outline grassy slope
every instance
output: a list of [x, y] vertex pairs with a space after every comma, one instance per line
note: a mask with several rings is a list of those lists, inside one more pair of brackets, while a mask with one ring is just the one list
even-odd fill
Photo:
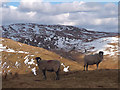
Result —
[[[118, 50], [120, 46], [120, 44], [119, 43], [115, 43], [111, 42], [113, 43], [109, 43], [107, 44], [112, 46], [111, 47], [107, 47], [105, 51], [108, 52], [108, 55], [104, 55], [104, 59], [103, 60], [100, 64], [99, 68], [102, 69], [118, 69], [120, 65], [117, 64], [120, 63], [120, 62], [118, 62], [120, 59], [118, 59], [120, 55], [120, 51], [119, 53]], [[61, 55], [62, 55], [62, 56], [75, 61], [79, 63], [79, 64], [83, 66], [84, 62], [84, 60], [83, 59], [85, 54], [83, 54], [74, 50], [71, 51], [66, 53], [64, 50], [59, 51], [55, 50], [53, 51]], [[96, 65], [92, 65], [88, 67], [91, 69], [96, 69]], [[114, 55], [110, 56], [110, 54], [113, 54], [114, 52]], [[119, 36], [118, 40], [120, 38]], [[93, 53], [92, 51], [91, 53]], [[64, 53], [61, 53], [62, 52]]]
[[[13, 41], [14, 40], [7, 39], [4, 39], [2, 42], [4, 47], [5, 46], [7, 45], [7, 48], [14, 49], [12, 50], [18, 51], [22, 51], [29, 52], [29, 54], [30, 55], [36, 55], [32, 57], [31, 56], [29, 57], [30, 59], [33, 58], [33, 60], [36, 56], [40, 56], [43, 59], [49, 60], [50, 59], [55, 59], [59, 60], [65, 64], [65, 65], [69, 65], [70, 66], [70, 70], [83, 70], [83, 60], [84, 54], [77, 53], [71, 52], [71, 57], [73, 54], [73, 57], [77, 60], [79, 60], [78, 63], [74, 61], [72, 61], [68, 59], [66, 59], [57, 54], [56, 54], [53, 52], [51, 52], [42, 48], [31, 46], [21, 43]], [[3, 64], [5, 61], [12, 67], [8, 69], [6, 70], [10, 70], [12, 68], [12, 72], [17, 72], [22, 74], [27, 72], [28, 74], [30, 70], [31, 69], [26, 68], [29, 67], [24, 64], [24, 59], [25, 61], [24, 57], [28, 55], [28, 54], [22, 53], [16, 53], [6, 52], [2, 52], [2, 56]], [[100, 63], [100, 67], [98, 68], [103, 69], [118, 69], [118, 57], [116, 56], [112, 57], [114, 56], [111, 57], [106, 55], [105, 57], [104, 55], [104, 60]], [[21, 63], [22, 63], [20, 68], [15, 68], [15, 62], [17, 61]], [[91, 65], [93, 66], [89, 66], [89, 70], [91, 70], [96, 69], [96, 65]], [[31, 65], [32, 68], [36, 66], [35, 65]]]
[[[117, 62], [112, 59], [110, 58], [112, 57], [105, 56], [105, 60], [100, 64], [100, 69], [103, 69], [98, 71], [95, 70], [86, 72], [80, 71], [83, 70], [83, 61], [81, 61], [82, 62], [78, 64], [77, 62], [71, 61], [60, 56], [59, 55], [52, 52], [46, 50], [42, 48], [30, 46], [25, 44], [20, 43], [22, 46], [22, 47], [17, 43], [19, 43], [9, 39], [4, 39], [3, 41], [3, 45], [6, 46], [7, 44], [7, 47], [15, 50], [22, 51], [30, 52], [31, 55], [36, 55], [33, 57], [29, 57], [32, 58], [36, 58], [34, 57], [39, 56], [43, 59], [48, 59], [46, 60], [53, 59], [57, 59], [64, 63], [66, 64], [64, 65], [69, 65], [71, 71], [68, 73], [62, 72], [60, 73], [61, 79], [58, 81], [54, 81], [55, 75], [56, 74], [47, 72], [47, 77], [48, 79], [46, 81], [42, 79], [42, 74], [35, 76], [28, 70], [27, 66], [23, 63], [24, 59], [24, 58], [27, 54], [22, 53], [18, 53], [2, 52], [2, 59], [4, 63], [5, 61], [11, 66], [12, 72], [19, 72], [18, 77], [16, 77], [8, 75], [7, 79], [3, 79], [3, 83], [2, 84], [3, 88], [13, 88], [11, 87], [18, 88], [57, 88], [97, 88], [105, 88], [103, 87], [112, 88], [116, 88], [118, 85], [118, 70], [113, 70], [111, 69], [118, 67], [116, 66]], [[17, 61], [23, 64], [18, 68], [16, 68], [14, 64]], [[96, 67], [91, 65], [89, 70], [95, 69]], [[83, 56], [77, 56], [82, 60]], [[108, 68], [112, 70], [104, 70], [104, 68]], [[30, 66], [33, 67], [35, 66]]]
[[[99, 65], [99, 69], [118, 69], [118, 65], [119, 67], [118, 62], [119, 64], [118, 60], [120, 60], [120, 59], [117, 58], [120, 56], [116, 55], [112, 56], [106, 55], [104, 55], [104, 59], [103, 60]], [[68, 56], [68, 59], [72, 59], [72, 58], [82, 66], [84, 65], [84, 60], [83, 59], [85, 55], [86, 54], [79, 53], [81, 52], [72, 51], [66, 54], [65, 52], [64, 57], [66, 57], [67, 58]], [[96, 65], [89, 65], [89, 69], [92, 70], [96, 69]], [[56, 50], [56, 52], [57, 52], [57, 51]], [[71, 58], [69, 58], [69, 57], [70, 57]]]
[[9, 76], [5, 81], [4, 79], [2, 84], [4, 89], [5, 88], [117, 88], [118, 86], [118, 70], [114, 70], [110, 69], [112, 70], [97, 70], [99, 71], [94, 70], [85, 72], [86, 71], [72, 71], [67, 73], [61, 72], [60, 75], [60, 80], [54, 80], [55, 76], [55, 74], [53, 73], [47, 73], [47, 80], [43, 80], [41, 77], [41, 75], [33, 76], [33, 74], [26, 74], [22, 75], [22, 74], [20, 75], [16, 78], [11, 77]]
[[[42, 48], [31, 46], [17, 42], [14, 41], [9, 39], [4, 39], [2, 42], [4, 47], [5, 46], [7, 45], [7, 48], [14, 49], [12, 50], [18, 51], [22, 51], [29, 52], [29, 56], [30, 55], [36, 55], [32, 57], [28, 57], [30, 58], [34, 58], [33, 59], [38, 56], [39, 56], [43, 59], [48, 60], [52, 59], [55, 60], [53, 59], [59, 60], [66, 65], [69, 65], [70, 66], [70, 70], [78, 70], [83, 69], [83, 66], [79, 65], [77, 62], [71, 61], [60, 56], [59, 55], [52, 52], [46, 50]], [[7, 62], [7, 63], [10, 67], [10, 68], [6, 70], [8, 70], [12, 69], [12, 72], [17, 72], [23, 74], [27, 72], [28, 71], [29, 73], [29, 70], [27, 70], [28, 68], [26, 67], [29, 67], [24, 64], [24, 59], [25, 61], [24, 57], [28, 55], [28, 54], [22, 53], [18, 53], [6, 52], [2, 52], [2, 59], [3, 63], [6, 62]], [[20, 64], [21, 62], [21, 66], [18, 68], [15, 67], [15, 63], [17, 60]], [[31, 67], [33, 67], [36, 65], [31, 65]], [[21, 44], [22, 46], [19, 45]]]

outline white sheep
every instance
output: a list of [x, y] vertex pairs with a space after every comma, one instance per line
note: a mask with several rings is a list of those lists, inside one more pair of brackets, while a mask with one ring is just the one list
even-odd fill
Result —
[[88, 69], [88, 65], [91, 65], [96, 64], [97, 66], [97, 70], [98, 68], [99, 63], [103, 60], [103, 51], [100, 51], [99, 53], [91, 55], [85, 55], [84, 60], [84, 72], [85, 70], [85, 66], [87, 71]]

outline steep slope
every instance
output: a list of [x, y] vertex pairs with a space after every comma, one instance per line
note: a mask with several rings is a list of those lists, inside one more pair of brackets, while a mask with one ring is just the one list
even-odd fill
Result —
[[[36, 74], [36, 72], [38, 68], [37, 69], [37, 65], [36, 62], [34, 58], [38, 56], [39, 56], [43, 59], [48, 60], [53, 59], [60, 60], [60, 62], [64, 64], [66, 67], [69, 66], [69, 70], [79, 70], [83, 68], [82, 66], [81, 66], [76, 62], [68, 60], [58, 55], [53, 52], [48, 51], [42, 48], [31, 46], [25, 44], [19, 43], [21, 42], [16, 42], [12, 40], [4, 38], [2, 38], [2, 43], [0, 45], [0, 50], [2, 53], [2, 61], [0, 61], [0, 64], [2, 64], [2, 70], [4, 75], [5, 71], [6, 73], [10, 73], [10, 72], [14, 73], [18, 72], [16, 73], [23, 74], [30, 73], [32, 71], [35, 76]], [[61, 71], [63, 71], [64, 66], [63, 68], [61, 65]]]

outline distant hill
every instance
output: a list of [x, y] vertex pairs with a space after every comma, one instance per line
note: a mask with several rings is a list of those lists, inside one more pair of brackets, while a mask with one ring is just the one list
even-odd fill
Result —
[[93, 41], [101, 38], [117, 36], [117, 33], [102, 32], [92, 31], [88, 31], [88, 30], [84, 28], [80, 28], [72, 26], [58, 25], [41, 25], [33, 23], [17, 23], [19, 24], [4, 25], [0, 27], [0, 28], [2, 31], [2, 36], [3, 38], [7, 38], [23, 43], [30, 45], [40, 47], [49, 50], [64, 50], [66, 52], [71, 50], [74, 49], [78, 51], [83, 53], [85, 48], [84, 45], [85, 47], [84, 43], [92, 42]]

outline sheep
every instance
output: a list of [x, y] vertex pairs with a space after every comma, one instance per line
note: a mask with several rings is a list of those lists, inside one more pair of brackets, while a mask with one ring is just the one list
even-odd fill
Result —
[[93, 54], [89, 55], [85, 55], [84, 58], [84, 70], [85, 72], [85, 68], [86, 66], [86, 71], [88, 71], [88, 65], [91, 65], [96, 64], [97, 68], [98, 71], [98, 66], [101, 61], [103, 60], [103, 56], [104, 52], [103, 51], [99, 51], [99, 53], [92, 55]]
[[45, 81], [46, 79], [46, 71], [53, 72], [57, 73], [56, 74], [56, 80], [59, 80], [59, 73], [61, 64], [60, 61], [56, 60], [41, 60], [41, 58], [39, 57], [34, 58], [36, 59], [39, 69], [40, 70], [41, 70], [44, 76]]

